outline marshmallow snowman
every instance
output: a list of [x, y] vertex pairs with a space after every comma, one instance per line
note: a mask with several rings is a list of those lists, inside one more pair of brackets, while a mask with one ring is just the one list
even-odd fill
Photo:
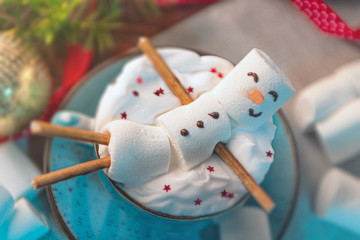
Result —
[[113, 180], [123, 183], [130, 183], [136, 181], [147, 181], [167, 172], [171, 166], [180, 168], [184, 170], [190, 170], [203, 162], [211, 156], [215, 145], [219, 142], [228, 143], [233, 127], [241, 128], [247, 131], [254, 131], [269, 121], [272, 115], [295, 94], [295, 90], [285, 75], [265, 53], [257, 49], [253, 49], [223, 80], [210, 91], [203, 94], [192, 103], [171, 110], [156, 117], [154, 127], [124, 120], [118, 120], [110, 123], [103, 128], [103, 132], [110, 133], [111, 138], [108, 146], [100, 146], [99, 153], [102, 158], [110, 154], [112, 161], [110, 167], [107, 171], [107, 175]]
[[[219, 141], [223, 142], [254, 179], [259, 184], [269, 170], [276, 153], [272, 147], [276, 127], [269, 116], [284, 103], [278, 102], [286, 96], [279, 89], [284, 85], [288, 85], [287, 79], [270, 59], [259, 50], [255, 50], [242, 60], [244, 68], [247, 64], [254, 64], [248, 72], [244, 70], [242, 75], [236, 74], [238, 78], [228, 78], [229, 74], [233, 71], [234, 65], [227, 60], [216, 56], [206, 55], [201, 56], [193, 51], [177, 48], [159, 48], [158, 51], [177, 78], [195, 101], [184, 107], [161, 78], [147, 57], [143, 55], [121, 61], [121, 71], [102, 93], [98, 103], [95, 118], [73, 111], [59, 111], [52, 120], [53, 124], [111, 133], [111, 140], [109, 146], [100, 146], [99, 152], [101, 156], [111, 155], [113, 161], [110, 168], [104, 171], [108, 177], [118, 182], [117, 186], [138, 202], [152, 210], [175, 216], [203, 216], [220, 212], [230, 208], [243, 199], [247, 192], [241, 181], [225, 163], [213, 152], [213, 146]], [[233, 85], [226, 94], [231, 93], [232, 98], [242, 93], [239, 104], [244, 105], [243, 120], [236, 122], [230, 107], [226, 109], [220, 99], [221, 91], [214, 92], [224, 80]], [[247, 125], [246, 123], [257, 119], [257, 124]], [[263, 106], [267, 103], [272, 108], [270, 112]], [[269, 91], [277, 92], [278, 96], [275, 102], [275, 94]], [[249, 114], [253, 108], [255, 117]], [[237, 84], [243, 84], [240, 90]], [[293, 90], [289, 83], [291, 95]], [[243, 103], [246, 99], [247, 105]]]

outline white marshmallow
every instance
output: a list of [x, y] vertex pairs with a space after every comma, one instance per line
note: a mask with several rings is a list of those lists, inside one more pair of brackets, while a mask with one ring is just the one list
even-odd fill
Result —
[[296, 121], [299, 127], [305, 131], [309, 131], [313, 129], [314, 124], [319, 121], [324, 119], [330, 115], [337, 109], [350, 100], [356, 97], [356, 92], [351, 82], [346, 79], [343, 74], [336, 73], [320, 80], [306, 87], [297, 95], [294, 107], [296, 117]]
[[37, 167], [33, 163], [13, 142], [8, 142], [0, 145], [0, 154], [1, 158], [0, 163], [0, 184], [7, 188], [7, 189], [15, 200], [23, 196], [28, 196], [36, 193], [31, 186], [31, 182], [33, 178], [40, 175], [41, 173]]
[[341, 67], [333, 74], [323, 78], [303, 89], [297, 96], [295, 100], [294, 110], [297, 117], [295, 118], [299, 127], [305, 131], [309, 131], [313, 130], [314, 124], [319, 121], [325, 119], [344, 104], [352, 99], [360, 96], [360, 61], [354, 61]]
[[316, 214], [324, 220], [340, 226], [360, 235], [359, 221], [360, 223], [360, 179], [349, 174], [344, 171], [337, 168], [333, 168], [328, 171], [322, 179], [315, 199], [314, 209]]
[[[253, 130], [269, 120], [271, 116], [295, 94], [295, 90], [286, 76], [265, 53], [258, 49], [254, 49], [242, 60], [235, 67], [212, 91], [212, 92], [228, 114], [241, 127], [246, 129]], [[249, 99], [249, 96], [255, 89], [259, 91], [264, 98], [262, 103], [258, 104]], [[256, 73], [258, 77], [258, 82], [255, 82], [255, 77], [247, 75], [250, 73]], [[276, 99], [270, 92], [275, 91], [278, 96]], [[253, 111], [253, 115], [262, 114], [257, 117], [251, 116], [250, 111]]]
[[48, 231], [47, 227], [43, 221], [43, 216], [33, 207], [29, 201], [24, 198], [20, 198], [22, 199], [17, 200], [13, 211], [5, 221], [0, 226], [0, 235], [2, 239], [11, 240], [31, 240], [38, 239], [45, 235]]
[[[187, 105], [179, 107], [159, 116], [156, 120], [156, 123], [165, 129], [170, 139], [171, 144], [175, 151], [179, 165], [183, 170], [188, 170], [203, 162], [212, 155], [215, 145], [219, 142], [226, 142], [229, 138], [231, 134], [231, 129], [230, 120], [228, 116], [224, 111], [222, 107], [210, 93], [206, 93], [202, 95], [195, 101]], [[180, 133], [184, 128], [189, 134], [185, 136]], [[198, 121], [203, 121], [203, 128], [197, 126]], [[215, 118], [210, 116], [211, 113], [217, 113], [219, 117]]]
[[106, 172], [109, 177], [116, 181], [129, 184], [143, 182], [147, 181], [168, 171], [171, 154], [169, 141], [164, 130], [159, 127], [144, 125], [125, 120], [119, 120], [108, 123], [102, 130], [102, 132], [111, 134], [110, 142], [108, 146], [99, 146], [99, 153], [102, 158], [109, 155], [111, 156], [111, 166]]
[[223, 218], [220, 219], [219, 224], [220, 239], [232, 240], [247, 239], [270, 240], [272, 239], [270, 226], [268, 216], [263, 210], [257, 207], [251, 206], [244, 207], [238, 208], [227, 215]]
[[338, 164], [354, 156], [360, 152], [359, 141], [360, 143], [360, 98], [357, 98], [350, 101], [344, 105], [327, 118], [325, 120], [321, 121], [316, 124], [316, 130], [320, 140], [326, 151], [329, 158], [333, 163]]
[[12, 210], [14, 206], [14, 201], [11, 195], [4, 186], [0, 185], [0, 224], [7, 218], [9, 214]]

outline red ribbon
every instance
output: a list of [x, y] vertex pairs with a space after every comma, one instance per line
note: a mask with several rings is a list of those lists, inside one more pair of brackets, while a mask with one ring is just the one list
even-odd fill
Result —
[[305, 13], [316, 26], [323, 31], [329, 34], [351, 40], [356, 40], [360, 39], [360, 29], [355, 30], [350, 27], [328, 4], [321, 0], [291, 0], [301, 11]]

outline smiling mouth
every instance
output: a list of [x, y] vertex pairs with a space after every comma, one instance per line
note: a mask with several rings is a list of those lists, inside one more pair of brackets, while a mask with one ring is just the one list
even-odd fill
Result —
[[249, 110], [249, 115], [253, 117], [257, 117], [261, 116], [262, 112], [254, 113], [254, 111], [251, 107]]

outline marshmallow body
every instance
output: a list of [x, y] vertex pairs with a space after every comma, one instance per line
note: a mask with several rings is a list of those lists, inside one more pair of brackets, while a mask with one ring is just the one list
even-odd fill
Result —
[[31, 185], [32, 178], [40, 175], [41, 173], [37, 167], [33, 163], [13, 142], [8, 142], [0, 145], [0, 154], [1, 158], [0, 163], [0, 184], [4, 186], [10, 192], [12, 196], [15, 200], [23, 196], [28, 196], [35, 193]]
[[[286, 76], [265, 53], [258, 49], [254, 49], [242, 60], [235, 67], [212, 91], [216, 98], [231, 118], [242, 128], [253, 130], [269, 120], [271, 116], [295, 94], [295, 90]], [[259, 91], [263, 97], [262, 103], [258, 104], [248, 98], [255, 89]]]
[[176, 108], [160, 116], [156, 119], [156, 123], [167, 131], [171, 144], [175, 151], [176, 157], [180, 167], [185, 170], [189, 170], [207, 159], [212, 155], [215, 145], [219, 142], [225, 142], [230, 138], [231, 130], [230, 119], [222, 107], [210, 93], [206, 93], [202, 95], [195, 101], [187, 105]]
[[323, 178], [320, 183], [315, 202], [315, 213], [324, 220], [333, 223], [360, 235], [360, 230], [359, 226], [360, 218], [360, 179], [347, 173], [344, 171], [337, 168], [333, 168], [328, 171]]
[[111, 156], [111, 165], [109, 169], [107, 169], [107, 175], [112, 179], [119, 182], [129, 184], [143, 182], [162, 174], [168, 171], [171, 153], [169, 141], [163, 129], [159, 127], [140, 124], [125, 120], [119, 120], [108, 123], [102, 130], [102, 132], [111, 134], [110, 142], [108, 146], [99, 146], [99, 153], [102, 158], [109, 155]]
[[14, 208], [12, 212], [8, 217], [0, 226], [0, 235], [2, 239], [11, 240], [28, 240], [39, 239], [48, 232], [48, 228], [44, 223], [42, 219], [42, 215], [34, 208], [28, 200], [22, 198], [16, 201]]
[[14, 205], [14, 201], [11, 195], [6, 189], [4, 186], [0, 185], [0, 225], [1, 225], [3, 221], [7, 218], [9, 214], [12, 210]]
[[316, 124], [316, 129], [319, 137], [331, 161], [336, 164], [349, 159], [349, 158], [354, 156], [360, 152], [359, 141], [360, 143], [360, 98], [356, 98], [348, 102], [326, 119]]

